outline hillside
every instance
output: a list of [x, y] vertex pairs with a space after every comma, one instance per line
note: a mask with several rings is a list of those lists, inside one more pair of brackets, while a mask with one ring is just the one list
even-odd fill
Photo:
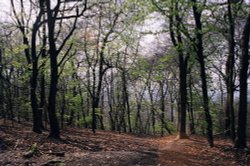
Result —
[[[214, 148], [207, 147], [206, 140], [204, 137], [198, 136], [193, 136], [189, 139], [181, 140], [175, 140], [175, 136], [158, 137], [140, 136], [107, 131], [99, 131], [95, 134], [92, 134], [90, 130], [84, 129], [68, 128], [62, 131], [62, 140], [53, 140], [47, 138], [47, 132], [40, 134], [36, 134], [30, 131], [30, 127], [27, 123], [26, 125], [14, 124], [14, 128], [9, 124], [3, 124], [1, 121], [0, 126], [0, 165], [37, 165], [78, 165], [90, 165], [94, 166], [105, 165], [116, 166], [139, 165], [163, 165], [194, 165], [225, 165], [230, 166], [247, 165], [247, 159], [249, 163], [249, 155], [245, 152], [237, 152], [231, 148], [229, 141], [216, 138]], [[35, 153], [29, 156], [27, 154], [32, 146]]]

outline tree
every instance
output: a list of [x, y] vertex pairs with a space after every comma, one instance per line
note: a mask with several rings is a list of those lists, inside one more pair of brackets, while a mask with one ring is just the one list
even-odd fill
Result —
[[176, 50], [178, 56], [179, 80], [179, 102], [180, 106], [178, 107], [179, 109], [179, 125], [178, 132], [179, 130], [178, 137], [180, 139], [186, 138], [188, 137], [186, 133], [186, 118], [187, 98], [187, 71], [189, 55], [188, 54], [185, 50], [185, 45], [183, 42], [182, 28], [184, 28], [180, 25], [182, 24], [182, 19], [179, 12], [180, 10], [180, 6], [181, 6], [178, 1], [171, 1], [170, 5], [169, 6], [169, 10], [170, 14], [168, 14], [166, 10], [165, 10], [153, 0], [152, 1], [152, 2], [157, 8], [161, 13], [168, 17], [169, 21], [169, 31], [171, 39], [173, 45]]
[[198, 61], [200, 66], [200, 74], [202, 85], [203, 105], [205, 113], [205, 117], [206, 119], [207, 125], [206, 129], [208, 142], [210, 147], [212, 147], [214, 146], [213, 141], [213, 130], [212, 119], [210, 113], [209, 106], [209, 102], [207, 86], [207, 77], [206, 73], [204, 56], [203, 49], [203, 41], [201, 15], [202, 17], [202, 10], [200, 6], [198, 4], [196, 0], [192, 0], [193, 16], [194, 16], [195, 24], [195, 36], [196, 34], [195, 43], [195, 48], [197, 56]]
[[[47, 19], [48, 37], [49, 54], [50, 62], [50, 84], [48, 102], [48, 112], [50, 123], [50, 132], [49, 137], [58, 139], [59, 137], [60, 139], [60, 134], [58, 120], [56, 114], [56, 101], [57, 87], [59, 76], [58, 70], [59, 66], [63, 64], [65, 60], [69, 59], [65, 57], [69, 56], [69, 52], [71, 49], [73, 45], [73, 43], [70, 44], [63, 55], [63, 56], [59, 62], [58, 61], [58, 56], [62, 53], [65, 46], [75, 31], [78, 18], [87, 10], [87, 0], [85, 0], [84, 5], [84, 7], [80, 13], [78, 7], [76, 7], [76, 13], [75, 15], [65, 16], [61, 13], [67, 11], [64, 6], [63, 10], [59, 7], [64, 3], [60, 0], [57, 1], [54, 8], [52, 8], [50, 0], [46, 0], [44, 3], [46, 10]], [[72, 19], [70, 18], [74, 18], [74, 20], [69, 32], [62, 40], [60, 45], [58, 45], [58, 35], [62, 32], [59, 30], [56, 34], [57, 22], [58, 20], [62, 22], [58, 25], [61, 25], [63, 20], [66, 19]]]
[[12, 0], [11, 1], [12, 10], [13, 12], [19, 29], [22, 35], [23, 44], [27, 46], [24, 50], [25, 55], [28, 65], [31, 65], [30, 87], [30, 98], [32, 110], [33, 120], [33, 130], [34, 132], [41, 133], [42, 125], [42, 116], [41, 112], [38, 108], [38, 104], [36, 92], [37, 90], [38, 67], [38, 64], [39, 56], [37, 52], [37, 34], [39, 30], [41, 22], [42, 17], [45, 11], [44, 12], [44, 7], [43, 5], [39, 6], [39, 11], [33, 23], [32, 27], [31, 38], [29, 42], [28, 33], [28, 24], [31, 18], [28, 18], [28, 19], [25, 24], [25, 19], [24, 17], [25, 13], [24, 8], [24, 4], [23, 0], [20, 1], [21, 9], [21, 17], [18, 16], [14, 1]]
[[250, 26], [250, 15], [249, 13], [244, 26], [244, 27], [241, 40], [241, 48], [240, 67], [239, 79], [240, 83], [240, 96], [239, 100], [238, 117], [237, 137], [236, 141], [235, 146], [240, 149], [243, 149], [247, 147], [247, 138], [246, 134], [247, 126], [247, 92], [248, 86], [247, 82], [248, 76], [249, 56], [249, 46]]
[[227, 87], [227, 96], [225, 108], [225, 116], [226, 114], [225, 121], [225, 125], [226, 135], [231, 135], [231, 138], [234, 143], [235, 139], [235, 125], [234, 106], [234, 88], [235, 90], [234, 83], [234, 74], [235, 66], [234, 68], [235, 62], [235, 41], [234, 37], [235, 31], [235, 24], [234, 22], [232, 6], [233, 2], [232, 2], [229, 0], [228, 1], [228, 6], [227, 4], [228, 10], [228, 16], [229, 28], [228, 40], [229, 52], [226, 65], [226, 71], [225, 80]]

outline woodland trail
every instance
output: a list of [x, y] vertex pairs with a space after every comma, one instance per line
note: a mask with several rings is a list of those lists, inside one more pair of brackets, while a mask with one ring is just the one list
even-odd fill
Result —
[[237, 151], [233, 149], [231, 144], [229, 140], [223, 139], [215, 139], [215, 147], [211, 148], [207, 145], [206, 138], [199, 136], [193, 136], [188, 139], [175, 140], [176, 136], [169, 136], [165, 139], [161, 139], [159, 144], [160, 144], [158, 151], [160, 164], [164, 166], [166, 165], [187, 166], [205, 166], [209, 165], [214, 166], [249, 166], [249, 154], [242, 151]]
[[[41, 165], [46, 166], [54, 165], [67, 166], [137, 166], [199, 166], [207, 165], [222, 166], [247, 166], [249, 157], [249, 155], [244, 152], [238, 152], [232, 149], [229, 140], [215, 138], [215, 148], [208, 148], [206, 140], [203, 136], [193, 136], [189, 139], [177, 140], [175, 135], [162, 137], [143, 136], [107, 131], [98, 131], [95, 135], [89, 129], [69, 128], [64, 129], [61, 134], [62, 140], [52, 140], [47, 138], [48, 132], [44, 132], [43, 134], [37, 134], [30, 131], [31, 127], [29, 124], [22, 125], [20, 124], [15, 124], [13, 128], [10, 124], [4, 124], [0, 122], [0, 166], [21, 166], [19, 165], [37, 166]], [[37, 149], [36, 153], [29, 157], [24, 157], [24, 155], [33, 145], [36, 145]]]

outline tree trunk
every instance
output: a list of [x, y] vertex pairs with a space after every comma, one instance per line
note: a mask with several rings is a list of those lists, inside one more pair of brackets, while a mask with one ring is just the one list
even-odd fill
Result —
[[141, 109], [142, 99], [143, 97], [140, 93], [138, 97], [136, 94], [136, 107], [137, 107], [136, 111], [135, 122], [135, 130], [137, 130], [140, 134], [141, 130], [142, 123], [141, 114]]
[[37, 19], [33, 26], [32, 36], [31, 45], [31, 51], [32, 63], [31, 61], [32, 69], [32, 73], [30, 79], [30, 87], [31, 85], [30, 93], [30, 97], [32, 109], [33, 117], [33, 131], [39, 133], [41, 133], [42, 125], [41, 116], [42, 118], [41, 112], [38, 108], [38, 104], [37, 97], [36, 93], [37, 87], [38, 69], [38, 58], [36, 54], [36, 37], [38, 29], [38, 23], [40, 22], [41, 16]]
[[87, 128], [86, 118], [87, 116], [87, 111], [88, 107], [85, 107], [84, 102], [84, 98], [83, 93], [81, 88], [81, 84], [78, 76], [77, 78], [78, 82], [78, 86], [79, 92], [81, 103], [81, 110], [84, 124], [83, 124], [85, 129], [86, 128]]
[[[74, 125], [74, 122], [75, 118], [74, 120], [75, 116], [75, 110], [76, 109], [72, 108], [70, 110], [69, 120], [67, 124], [67, 125], [71, 126], [69, 125]], [[73, 97], [74, 99], [77, 95], [77, 93], [76, 86], [74, 86], [72, 91]], [[77, 79], [76, 78], [76, 73], [74, 73], [72, 77], [73, 80]], [[72, 107], [76, 107], [76, 106], [74, 103]]]
[[[45, 110], [46, 112], [46, 105], [45, 107], [46, 102], [45, 97], [46, 99], [45, 90], [45, 79], [44, 70], [43, 72], [44, 68], [42, 66], [41, 69], [42, 71], [39, 73], [41, 74], [40, 79], [40, 102], [39, 107], [41, 111], [40, 111], [42, 115], [41, 116], [41, 120], [40, 118], [39, 122], [43, 122], [43, 118], [44, 119], [48, 118], [43, 115], [46, 115]], [[43, 123], [39, 125], [43, 128], [41, 129], [45, 129], [45, 126], [44, 128]]]
[[[90, 102], [91, 97], [90, 93], [87, 93], [86, 104], [86, 115], [89, 116], [90, 116], [90, 113], [91, 109], [90, 111], [91, 105], [91, 100]], [[87, 88], [89, 88], [89, 90], [91, 85], [90, 84], [90, 69], [87, 69], [87, 75], [86, 73], [87, 81]], [[88, 122], [87, 124], [86, 122], [86, 129], [89, 125]]]
[[50, 123], [50, 129], [49, 137], [57, 139], [61, 138], [60, 137], [60, 133], [59, 126], [56, 114], [56, 96], [57, 92], [58, 74], [58, 64], [57, 60], [58, 52], [56, 48], [55, 40], [54, 36], [55, 24], [56, 20], [55, 13], [54, 15], [52, 9], [51, 11], [50, 1], [46, 1], [47, 11], [47, 15], [48, 23], [47, 21], [48, 31], [49, 48], [50, 62], [50, 87], [49, 91], [48, 108], [48, 112]]
[[247, 100], [248, 90], [247, 86], [248, 86], [247, 82], [248, 76], [249, 56], [249, 46], [250, 26], [250, 14], [248, 14], [248, 17], [245, 24], [241, 40], [242, 43], [241, 44], [242, 53], [240, 59], [240, 73], [239, 77], [240, 85], [240, 95], [239, 102], [238, 119], [237, 138], [235, 146], [238, 148], [243, 149], [247, 147], [247, 137], [246, 133], [247, 127]]
[[97, 124], [96, 111], [98, 107], [99, 103], [99, 99], [98, 99], [95, 97], [93, 97], [92, 100], [92, 132], [95, 133], [97, 128]]
[[[36, 19], [35, 24], [34, 22], [32, 31], [31, 48], [31, 60], [30, 64], [32, 65], [32, 73], [30, 79], [30, 97], [32, 110], [33, 116], [33, 131], [39, 133], [41, 133], [42, 125], [42, 115], [41, 110], [38, 109], [38, 104], [36, 92], [37, 91], [37, 87], [38, 71], [39, 73], [38, 66], [38, 59], [36, 47], [37, 43], [36, 42], [37, 33], [39, 29], [39, 25], [38, 25], [41, 21], [42, 16], [44, 12], [43, 6], [42, 8], [41, 6], [39, 14]], [[28, 39], [24, 38], [24, 42], [27, 44], [28, 44], [26, 40]], [[26, 57], [30, 55], [29, 54], [27, 50], [25, 53], [27, 54]], [[29, 59], [28, 62], [29, 64]]]
[[[56, 114], [56, 97], [57, 91], [58, 75], [57, 60], [55, 52], [54, 53], [53, 49], [50, 49], [50, 66], [51, 70], [50, 83], [49, 95], [48, 104], [48, 112], [50, 123], [50, 129], [49, 137], [58, 139], [59, 137], [60, 139], [60, 134], [58, 122]], [[52, 34], [49, 35], [53, 35], [53, 32]]]
[[189, 99], [190, 101], [188, 107], [189, 105], [188, 111], [189, 109], [189, 116], [190, 118], [189, 117], [190, 123], [189, 121], [190, 125], [190, 134], [194, 134], [196, 133], [195, 130], [194, 116], [193, 101], [192, 86], [192, 79], [191, 68], [189, 68], [189, 85], [188, 83], [189, 87]]
[[231, 137], [233, 143], [235, 140], [235, 126], [234, 107], [234, 79], [233, 81], [234, 73], [235, 54], [234, 49], [235, 49], [234, 32], [234, 22], [232, 14], [232, 8], [230, 0], [228, 0], [228, 9], [229, 29], [229, 39], [228, 37], [229, 54], [227, 59], [226, 68], [226, 78], [227, 94], [227, 98], [225, 104], [225, 132], [226, 130], [225, 134], [228, 136], [232, 136]]
[[122, 74], [122, 78], [123, 94], [123, 104], [125, 109], [127, 109], [127, 116], [128, 122], [129, 132], [132, 133], [132, 128], [131, 123], [130, 112], [129, 97], [128, 91], [127, 88], [127, 81], [125, 69], [123, 69]]
[[32, 109], [33, 117], [33, 131], [37, 133], [41, 133], [42, 132], [41, 129], [42, 128], [40, 120], [41, 120], [40, 118], [41, 116], [39, 112], [41, 111], [38, 109], [38, 105], [36, 93], [37, 83], [38, 72], [37, 65], [37, 61], [33, 61], [32, 64], [33, 68], [32, 69], [32, 75], [30, 81], [31, 88], [30, 91], [31, 89], [30, 97]]
[[186, 131], [186, 114], [187, 96], [187, 83], [186, 79], [187, 73], [187, 61], [188, 60], [184, 59], [183, 54], [179, 54], [179, 77], [180, 81], [179, 85], [180, 103], [180, 114], [181, 112], [180, 121], [179, 138], [187, 138]]
[[60, 126], [62, 130], [64, 127], [64, 120], [65, 114], [66, 100], [66, 95], [67, 91], [66, 93], [66, 88], [62, 88], [61, 93], [62, 98], [61, 101], [62, 99], [61, 104], [61, 109], [60, 118], [60, 122], [61, 126]]
[[155, 127], [155, 112], [154, 103], [153, 90], [151, 88], [151, 84], [149, 81], [148, 86], [148, 91], [150, 99], [150, 108], [151, 116], [152, 124], [153, 134], [155, 135], [156, 134]]
[[3, 88], [4, 90], [3, 81], [3, 64], [2, 60], [3, 54], [2, 48], [0, 46], [0, 116], [3, 118], [5, 116], [4, 113], [5, 115], [4, 110], [4, 97]]
[[165, 99], [164, 90], [164, 86], [162, 81], [159, 82], [160, 94], [160, 102], [161, 118], [161, 136], [165, 135], [164, 134], [165, 122]]
[[104, 92], [102, 89], [101, 99], [100, 114], [101, 115], [98, 115], [100, 123], [101, 129], [101, 130], [105, 130], [104, 122], [103, 121], [104, 107], [105, 107], [104, 102], [104, 93], [102, 92]]
[[169, 93], [170, 97], [170, 100], [171, 104], [170, 108], [171, 114], [171, 119], [170, 117], [171, 122], [174, 122], [174, 101], [173, 92], [171, 92]]
[[192, 0], [193, 4], [193, 12], [195, 21], [196, 29], [196, 44], [195, 42], [196, 48], [195, 46], [196, 49], [198, 61], [200, 65], [200, 74], [202, 86], [203, 104], [204, 111], [205, 113], [205, 117], [207, 124], [206, 130], [208, 142], [210, 147], [212, 147], [214, 146], [213, 139], [213, 130], [212, 119], [210, 114], [209, 105], [209, 101], [207, 87], [207, 82], [204, 56], [203, 51], [203, 42], [201, 17], [201, 9], [198, 9], [196, 0]]
[[92, 92], [92, 97], [91, 95], [92, 99], [92, 131], [94, 134], [97, 127], [96, 126], [96, 108], [98, 108], [98, 102], [99, 102], [97, 98], [96, 100], [97, 95], [96, 97], [96, 77], [95, 68], [94, 66], [92, 70], [93, 77]]
[[113, 99], [114, 101], [113, 97], [114, 99], [113, 93], [114, 89], [113, 85], [114, 87], [113, 82], [113, 72], [111, 69], [111, 82], [109, 87], [108, 83], [107, 78], [105, 79], [107, 90], [107, 94], [108, 102], [109, 110], [108, 114], [109, 114], [110, 125], [110, 129], [113, 131], [115, 131], [115, 122], [113, 116], [114, 111], [113, 110], [113, 104], [114, 106]]
[[[178, 110], [179, 114], [178, 129], [179, 130], [178, 137], [180, 139], [185, 138], [183, 139], [188, 138], [187, 134], [186, 133], [186, 116], [187, 96], [187, 70], [188, 56], [184, 56], [183, 50], [182, 46], [183, 47], [182, 37], [180, 31], [180, 24], [182, 20], [181, 19], [178, 13], [174, 13], [174, 7], [176, 11], [177, 9], [178, 11], [178, 5], [176, 2], [171, 8], [170, 23], [170, 27], [169, 25], [170, 30], [170, 34], [172, 42], [176, 49], [178, 54], [179, 64], [179, 92], [180, 98]], [[174, 17], [172, 16], [175, 16], [176, 22], [176, 34], [174, 31]], [[177, 41], [176, 39], [177, 37]]]

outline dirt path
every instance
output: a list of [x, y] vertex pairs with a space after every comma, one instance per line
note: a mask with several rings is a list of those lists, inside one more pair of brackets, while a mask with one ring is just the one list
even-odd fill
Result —
[[[62, 140], [55, 140], [47, 139], [48, 132], [44, 132], [43, 134], [36, 134], [30, 131], [31, 126], [27, 125], [23, 125], [15, 124], [14, 128], [9, 125], [2, 125], [0, 122], [0, 166], [23, 166], [37, 166], [41, 165], [46, 166], [54, 165], [67, 166], [144, 166], [200, 166], [204, 165], [227, 166], [247, 166], [247, 161], [249, 158], [245, 152], [236, 152], [230, 148], [230, 142], [222, 139], [216, 139], [214, 148], [207, 147], [206, 138], [199, 136], [194, 136], [189, 139], [179, 140], [175, 140], [176, 136], [168, 136], [159, 138], [155, 137], [138, 136], [129, 134], [120, 134], [115, 132], [105, 131], [99, 131], [94, 135], [91, 130], [70, 128], [62, 131]], [[33, 155], [29, 157], [24, 157], [24, 153], [28, 151], [34, 143], [37, 147], [38, 151]]]
[[160, 146], [158, 151], [159, 153], [159, 160], [162, 166], [168, 165], [183, 166], [201, 166], [205, 165], [218, 166], [246, 166], [250, 165], [249, 161], [249, 157], [250, 157], [247, 153], [239, 151], [234, 150], [231, 146], [230, 142], [228, 140], [216, 139], [215, 143], [215, 147], [211, 148], [207, 146], [206, 138], [202, 137], [194, 136], [189, 139], [177, 140], [176, 141], [175, 136], [170, 136], [165, 139], [159, 141]]

